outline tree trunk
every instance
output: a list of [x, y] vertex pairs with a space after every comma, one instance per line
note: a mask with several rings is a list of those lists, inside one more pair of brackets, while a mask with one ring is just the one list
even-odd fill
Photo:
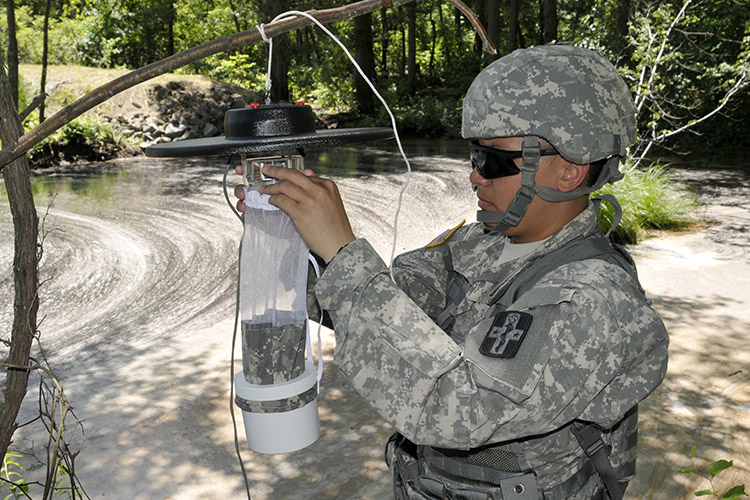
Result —
[[243, 31], [243, 27], [241, 25], [239, 20], [237, 8], [235, 6], [233, 1], [229, 0], [229, 5], [232, 12], [232, 18], [237, 32]]
[[620, 0], [617, 10], [617, 31], [623, 38], [627, 37], [629, 31], [628, 24], [630, 16], [630, 7], [631, 3], [630, 0]]
[[306, 26], [305, 30], [308, 34], [309, 40], [313, 47], [317, 63], [322, 65], [322, 58], [319, 46], [315, 32], [312, 28]]
[[437, 40], [437, 30], [436, 23], [433, 16], [433, 10], [431, 7], [429, 19], [431, 30], [431, 41], [429, 62], [428, 71], [430, 77], [432, 78], [434, 75], [434, 68], [435, 56]]
[[413, 95], [417, 88], [417, 75], [418, 71], [416, 57], [417, 47], [416, 24], [416, 19], [417, 7], [416, 2], [412, 2], [407, 5], [408, 35], [408, 46], [407, 69], [407, 89], [410, 94]]
[[[2, 171], [8, 196], [14, 227], [14, 254], [13, 269], [15, 294], [14, 299], [14, 316], [9, 353], [6, 362], [15, 368], [7, 368], [0, 407], [0, 458], [4, 457], [17, 425], [16, 419], [27, 388], [29, 370], [21, 368], [29, 365], [29, 355], [36, 328], [38, 301], [38, 276], [37, 241], [38, 221], [31, 188], [29, 166], [27, 156], [21, 156], [5, 167]], [[4, 145], [11, 144], [21, 136], [23, 131], [16, 109], [8, 79], [5, 73], [2, 56], [0, 56], [0, 139]]]
[[[407, 55], [407, 35], [404, 28], [403, 17], [399, 15], [400, 19], [400, 32], [401, 36], [400, 59], [400, 72], [401, 77], [404, 77], [406, 73]], [[399, 6], [398, 10], [401, 15], [403, 13], [403, 9]]]
[[167, 17], [168, 39], [167, 55], [170, 56], [175, 53], [174, 26], [176, 19], [176, 11], [174, 3], [172, 0], [168, 0], [167, 5]]
[[380, 8], [381, 16], [381, 72], [383, 76], [388, 77], [387, 54], [389, 43], [388, 23], [387, 16], [387, 8]]
[[[367, 77], [372, 81], [375, 71], [375, 61], [373, 49], [372, 16], [370, 14], [357, 17], [354, 20], [354, 41], [355, 59]], [[359, 113], [367, 115], [374, 115], [375, 108], [372, 91], [356, 69], [354, 71], [355, 96]]]
[[[273, 49], [271, 73], [271, 78], [272, 84], [270, 98], [272, 102], [289, 102], [290, 98], [288, 78], [289, 59], [288, 52], [289, 39], [287, 33], [273, 38]], [[286, 0], [266, 0], [264, 6], [265, 22], [269, 22], [278, 15], [288, 10]]]
[[[485, 0], [485, 11], [487, 34], [490, 40], [496, 48], [499, 46], [499, 28], [500, 24], [499, 15], [499, 0]], [[499, 54], [492, 54], [484, 53], [484, 60], [485, 66], [498, 58]]]
[[512, 52], [518, 48], [519, 30], [519, 0], [510, 0], [509, 7], [509, 28], [508, 53]]
[[542, 44], [547, 44], [552, 42], [557, 39], [558, 35], [557, 33], [558, 27], [557, 4], [556, 0], [543, 0], [543, 16], [542, 39]]
[[[43, 46], [42, 63], [39, 94], [46, 94], [46, 83], [48, 59], [48, 43], [49, 21], [52, 0], [46, 0], [44, 17], [43, 38]], [[42, 100], [39, 110], [39, 123], [42, 123], [45, 119], [45, 102]]]
[[16, 33], [15, 10], [14, 0], [6, 0], [6, 9], [8, 32], [8, 41], [7, 60], [8, 71], [7, 78], [10, 85], [11, 98], [14, 105], [14, 116], [17, 112], [18, 106], [18, 87], [19, 83], [18, 72], [18, 51]]

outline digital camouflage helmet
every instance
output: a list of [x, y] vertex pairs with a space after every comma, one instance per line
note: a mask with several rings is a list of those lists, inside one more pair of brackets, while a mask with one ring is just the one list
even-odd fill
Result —
[[[617, 166], [636, 137], [635, 109], [629, 89], [614, 66], [598, 52], [568, 45], [547, 45], [517, 50], [487, 66], [473, 81], [463, 101], [462, 136], [468, 139], [504, 137], [523, 137], [522, 186], [506, 212], [479, 212], [478, 221], [497, 223], [499, 230], [517, 225], [535, 195], [552, 202], [570, 200], [592, 192], [609, 182], [615, 182], [623, 177]], [[580, 165], [608, 159], [592, 186], [582, 186], [568, 193], [535, 184], [534, 179], [539, 166], [539, 138], [545, 139], [567, 160]]]

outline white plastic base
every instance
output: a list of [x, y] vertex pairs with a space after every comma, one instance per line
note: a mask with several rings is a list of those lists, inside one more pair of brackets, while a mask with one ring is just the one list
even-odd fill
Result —
[[[255, 452], [266, 454], [277, 454], [293, 452], [309, 446], [317, 440], [320, 435], [317, 398], [304, 406], [287, 412], [269, 413], [242, 412], [248, 445]], [[288, 382], [270, 385], [258, 385], [247, 383], [241, 370], [235, 377], [236, 396], [249, 401], [272, 401], [295, 396], [307, 391], [316, 384], [316, 371], [312, 362], [306, 360], [304, 374]]]

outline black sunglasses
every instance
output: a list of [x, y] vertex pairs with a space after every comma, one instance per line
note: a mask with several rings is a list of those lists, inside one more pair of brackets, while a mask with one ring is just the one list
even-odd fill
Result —
[[[485, 179], [491, 179], [519, 174], [520, 169], [513, 160], [522, 157], [522, 151], [512, 151], [504, 150], [483, 146], [476, 141], [471, 141], [470, 148], [470, 154], [472, 167]], [[556, 150], [552, 149], [544, 149], [540, 151], [540, 156], [551, 156], [560, 154]]]

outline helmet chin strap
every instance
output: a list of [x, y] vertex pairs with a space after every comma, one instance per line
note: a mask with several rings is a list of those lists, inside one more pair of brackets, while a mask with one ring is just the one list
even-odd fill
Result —
[[522, 148], [522, 164], [520, 168], [522, 175], [522, 184], [505, 212], [493, 212], [481, 210], [477, 211], [477, 221], [487, 224], [496, 224], [492, 229], [492, 233], [504, 233], [507, 229], [517, 226], [525, 214], [532, 200], [539, 190], [535, 183], [535, 177], [539, 168], [540, 146], [538, 136], [524, 136]]
[[613, 156], [607, 160], [593, 186], [580, 186], [573, 190], [568, 192], [562, 192], [546, 186], [536, 186], [537, 195], [544, 200], [552, 202], [558, 202], [569, 201], [591, 193], [599, 189], [607, 183], [620, 180], [623, 176], [618, 167], [620, 160], [620, 156]]

